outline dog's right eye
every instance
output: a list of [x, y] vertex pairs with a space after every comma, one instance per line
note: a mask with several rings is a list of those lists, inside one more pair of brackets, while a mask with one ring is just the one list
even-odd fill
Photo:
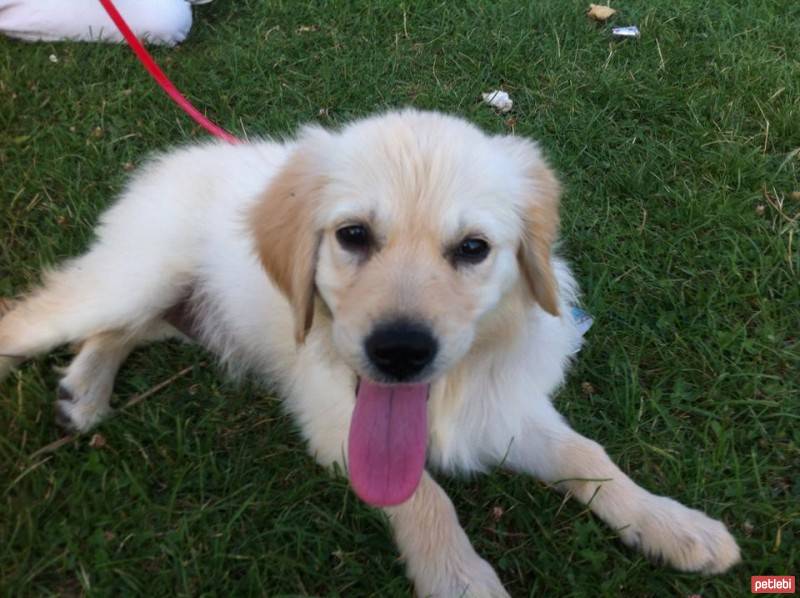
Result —
[[351, 225], [340, 228], [336, 231], [336, 237], [339, 243], [345, 250], [353, 252], [363, 252], [369, 249], [371, 244], [371, 236], [369, 231], [366, 226], [358, 224], [356, 225]]

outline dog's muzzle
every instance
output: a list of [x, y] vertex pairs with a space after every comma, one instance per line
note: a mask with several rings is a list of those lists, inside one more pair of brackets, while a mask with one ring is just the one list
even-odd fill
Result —
[[364, 341], [365, 353], [374, 369], [390, 382], [403, 382], [411, 380], [418, 376], [432, 363], [438, 351], [438, 342], [428, 326], [405, 318], [399, 318], [380, 323]]

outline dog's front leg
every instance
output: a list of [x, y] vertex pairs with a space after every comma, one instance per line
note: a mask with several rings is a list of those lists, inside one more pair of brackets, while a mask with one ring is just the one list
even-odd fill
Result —
[[453, 504], [440, 486], [425, 472], [417, 489], [411, 498], [401, 505], [385, 509], [391, 523], [397, 544], [406, 562], [408, 574], [413, 581], [419, 598], [434, 596], [438, 598], [461, 597], [504, 597], [508, 596], [492, 567], [476, 553], [459, 522]]
[[723, 572], [740, 560], [740, 552], [736, 542], [723, 524], [699, 511], [691, 509], [670, 498], [655, 495], [638, 486], [611, 461], [602, 446], [572, 430], [548, 401], [542, 401], [511, 443], [506, 463], [511, 468], [532, 474], [566, 492], [589, 506], [593, 512], [618, 532], [625, 543], [638, 548], [648, 556], [683, 571], [696, 571], [710, 574]]
[[[508, 596], [491, 566], [478, 556], [460, 525], [453, 505], [443, 489], [424, 471], [421, 482], [410, 499], [400, 505], [384, 509], [390, 521], [397, 544], [406, 562], [408, 574], [414, 584], [419, 598], [502, 597]], [[355, 389], [333, 381], [347, 380], [347, 369], [335, 370], [326, 368], [310, 344], [300, 354], [288, 406], [294, 413], [309, 444], [310, 451], [321, 465], [328, 467], [334, 464], [344, 466], [349, 428], [353, 410]]]
[[[383, 509], [390, 521], [396, 542], [406, 563], [407, 572], [414, 585], [419, 598], [502, 597], [508, 596], [491, 566], [476, 553], [459, 522], [453, 505], [444, 490], [424, 471], [421, 482], [410, 499], [400, 505]], [[342, 466], [347, 430], [349, 426], [349, 413], [334, 408], [320, 411], [325, 417], [307, 419], [305, 429], [313, 453], [320, 464], [327, 466], [337, 463]]]

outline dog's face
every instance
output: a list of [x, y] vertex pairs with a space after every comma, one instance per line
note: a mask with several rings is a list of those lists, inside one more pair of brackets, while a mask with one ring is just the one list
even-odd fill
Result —
[[484, 318], [497, 307], [514, 286], [523, 283], [532, 299], [550, 314], [558, 314], [557, 292], [549, 252], [557, 231], [558, 183], [533, 143], [516, 138], [487, 135], [462, 120], [437, 114], [408, 111], [383, 115], [352, 124], [335, 134], [316, 128], [304, 130], [291, 158], [267, 191], [254, 216], [254, 230], [262, 263], [294, 308], [297, 339], [301, 343], [312, 324], [315, 300], [321, 300], [331, 315], [334, 348], [374, 396], [386, 392], [386, 388], [418, 389], [417, 396], [425, 396], [427, 385], [443, 375], [469, 351]]
[[260, 257], [270, 275], [294, 305], [298, 340], [302, 341], [312, 322], [313, 302], [318, 295], [332, 315], [335, 348], [359, 376], [386, 383], [434, 380], [462, 358], [471, 346], [479, 322], [520, 279], [545, 311], [558, 314], [556, 287], [550, 265], [550, 248], [557, 230], [558, 183], [534, 144], [517, 138], [488, 136], [462, 120], [437, 114], [404, 111], [357, 122], [336, 133], [307, 128], [288, 163], [257, 209], [255, 225]]

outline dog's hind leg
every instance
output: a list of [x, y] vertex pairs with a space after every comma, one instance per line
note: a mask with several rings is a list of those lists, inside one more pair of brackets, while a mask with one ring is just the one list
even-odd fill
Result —
[[141, 344], [177, 336], [176, 330], [161, 320], [157, 320], [135, 331], [119, 330], [103, 332], [92, 336], [85, 341], [67, 369], [59, 384], [56, 406], [56, 421], [63, 428], [70, 431], [85, 432], [100, 422], [111, 413], [110, 400], [117, 371], [132, 350]]
[[110, 330], [138, 331], [146, 327], [182, 298], [189, 283], [188, 270], [168, 253], [143, 250], [138, 256], [125, 244], [116, 245], [100, 242], [88, 253], [47, 274], [43, 286], [15, 304], [0, 320], [0, 377], [23, 360], [45, 353], [62, 344], [80, 341]]

